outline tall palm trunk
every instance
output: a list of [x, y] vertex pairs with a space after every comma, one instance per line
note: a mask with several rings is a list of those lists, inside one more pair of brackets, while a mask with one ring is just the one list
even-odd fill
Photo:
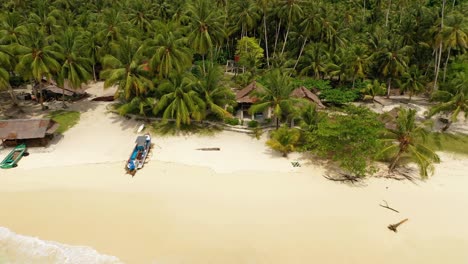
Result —
[[[439, 49], [438, 56], [436, 61], [436, 65], [437, 65], [435, 77], [433, 90], [436, 91], [438, 88], [438, 84], [437, 86], [438, 80], [438, 76], [440, 71], [440, 67], [443, 49], [442, 40], [439, 45]], [[446, 0], [443, 0], [442, 4], [441, 19], [441, 23], [440, 28], [441, 32], [442, 32], [444, 25], [444, 16]]]
[[278, 23], [277, 25], [277, 29], [275, 33], [275, 37], [274, 50], [273, 52], [276, 53], [278, 38], [279, 38], [279, 34], [281, 27], [281, 18], [280, 18]]
[[388, 27], [388, 23], [390, 10], [391, 8], [392, 0], [389, 0], [389, 5], [387, 9], [385, 21], [385, 27]]
[[391, 86], [391, 82], [392, 78], [391, 77], [387, 79], [387, 98], [390, 98]]
[[263, 23], [264, 29], [265, 45], [266, 54], [267, 60], [267, 64], [268, 68], [270, 67], [269, 60], [269, 55], [268, 42], [268, 38], [266, 22], [266, 15], [264, 11]]
[[447, 58], [444, 66], [443, 81], [444, 82], [445, 82], [447, 70], [448, 65], [451, 51], [451, 47], [449, 47], [448, 52]]
[[97, 82], [97, 77], [96, 72], [95, 65], [93, 62], [92, 68], [93, 72], [93, 76], [94, 82]]
[[306, 43], [308, 39], [308, 37], [305, 37], [304, 41], [301, 47], [300, 52], [293, 68], [293, 70], [296, 68], [301, 57], [305, 47]]
[[43, 96], [43, 86], [42, 81], [40, 81], [39, 86], [39, 100], [41, 107], [42, 110], [46, 110], [45, 109], [43, 102], [44, 101]]
[[281, 55], [283, 55], [285, 48], [288, 38], [288, 37], [290, 30], [290, 24], [291, 24], [289, 21], [285, 36], [281, 52]]
[[398, 163], [399, 160], [404, 152], [404, 148], [402, 146], [399, 151], [395, 157], [393, 159], [390, 165], [389, 166], [389, 172], [392, 172], [395, 168]]

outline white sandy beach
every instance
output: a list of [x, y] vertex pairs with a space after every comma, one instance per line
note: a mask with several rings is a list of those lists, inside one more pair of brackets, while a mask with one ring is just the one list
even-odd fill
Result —
[[[427, 263], [468, 263], [468, 196], [465, 191], [468, 184], [468, 157], [441, 153], [442, 163], [436, 166], [436, 174], [426, 182], [397, 181], [386, 179], [369, 179], [355, 186], [328, 181], [322, 177], [325, 169], [294, 154], [287, 160], [264, 146], [264, 139], [258, 141], [247, 135], [230, 132], [223, 132], [210, 136], [153, 137], [155, 144], [151, 161], [133, 177], [125, 175], [123, 167], [133, 145], [139, 123], [105, 112], [106, 103], [83, 102], [78, 105], [83, 111], [80, 122], [47, 148], [30, 149], [31, 155], [22, 159], [17, 169], [0, 171], [0, 225], [12, 231], [0, 230], [0, 263], [84, 263], [76, 257], [62, 258], [53, 258], [57, 252], [72, 252], [77, 249], [62, 245], [88, 246], [81, 249], [84, 255], [90, 254], [87, 263], [236, 263]], [[37, 243], [26, 243], [26, 238], [4, 233], [12, 232], [46, 241], [58, 241], [61, 246], [41, 251]], [[406, 218], [410, 219], [395, 233], [388, 231], [387, 226]], [[32, 247], [26, 259], [14, 253], [26, 245]], [[400, 214], [378, 206], [383, 199]], [[197, 151], [201, 147], [220, 147], [220, 152]], [[290, 161], [301, 161], [302, 167], [292, 168]], [[99, 256], [94, 251], [119, 258]]]

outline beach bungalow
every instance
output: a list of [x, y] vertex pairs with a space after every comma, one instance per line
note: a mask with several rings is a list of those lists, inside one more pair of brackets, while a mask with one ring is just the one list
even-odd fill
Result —
[[[249, 110], [252, 105], [258, 101], [258, 99], [255, 95], [256, 92], [261, 92], [261, 87], [254, 81], [241, 90], [239, 90], [236, 94], [237, 110], [236, 117], [240, 119], [262, 120], [266, 118], [271, 118], [271, 109], [266, 110], [262, 113], [252, 114], [249, 113]], [[291, 94], [292, 97], [301, 98], [305, 99], [306, 102], [314, 103], [320, 108], [325, 108], [318, 96], [308, 89], [303, 86], [294, 90]]]
[[262, 89], [257, 86], [256, 80], [252, 82], [244, 88], [237, 92], [236, 93], [236, 98], [237, 106], [236, 117], [242, 120], [246, 119], [255, 120], [262, 120], [265, 118], [271, 118], [271, 111], [268, 110], [263, 113], [251, 114], [249, 112], [250, 107], [259, 100], [254, 94]]
[[43, 146], [47, 145], [49, 141], [57, 130], [60, 125], [54, 121], [50, 119], [13, 119], [11, 120], [0, 120], [0, 138], [3, 145], [8, 146], [15, 146], [21, 143], [30, 143], [34, 145], [39, 145]]

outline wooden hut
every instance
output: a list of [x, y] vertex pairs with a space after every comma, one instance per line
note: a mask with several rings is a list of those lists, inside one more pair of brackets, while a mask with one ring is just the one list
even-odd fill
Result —
[[3, 144], [7, 146], [14, 146], [21, 143], [27, 143], [36, 144], [44, 146], [48, 144], [49, 141], [57, 130], [60, 125], [54, 121], [50, 119], [13, 119], [11, 120], [0, 120], [0, 138]]

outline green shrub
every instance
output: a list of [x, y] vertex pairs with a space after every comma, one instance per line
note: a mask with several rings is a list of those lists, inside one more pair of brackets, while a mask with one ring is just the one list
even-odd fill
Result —
[[321, 90], [321, 92], [319, 96], [324, 102], [331, 104], [337, 105], [341, 105], [356, 101], [357, 100], [361, 97], [360, 91], [356, 89], [335, 88], [337, 89], [327, 89]]
[[258, 121], [254, 120], [252, 120], [248, 122], [248, 127], [250, 128], [254, 128], [258, 127]]
[[235, 126], [240, 124], [240, 123], [239, 119], [235, 118], [225, 118], [225, 123], [231, 125]]

